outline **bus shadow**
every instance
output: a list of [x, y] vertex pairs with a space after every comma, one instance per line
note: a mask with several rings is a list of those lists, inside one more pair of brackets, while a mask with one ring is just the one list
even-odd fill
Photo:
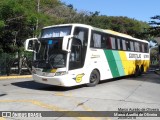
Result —
[[[86, 85], [82, 85], [71, 87], [64, 87], [51, 85], [43, 84], [32, 81], [22, 81], [24, 82], [19, 82], [11, 83], [12, 85], [23, 88], [36, 90], [47, 91], [69, 91], [77, 89], [84, 88], [86, 87]], [[116, 78], [106, 80], [102, 81], [101, 80], [99, 84], [102, 85], [100, 84], [105, 84], [106, 82], [106, 84], [111, 82], [118, 81], [122, 80], [127, 79], [138, 81], [150, 82], [158, 84], [160, 84], [160, 80], [159, 77], [160, 75], [157, 75], [153, 72], [148, 72], [150, 73], [142, 74], [142, 76], [136, 77], [131, 76], [127, 76]]]
[[84, 87], [85, 87], [85, 85], [81, 85], [72, 87], [66, 87], [58, 86], [43, 84], [32, 81], [25, 81], [23, 82], [19, 82], [11, 83], [12, 85], [23, 88], [36, 90], [49, 91], [68, 91], [81, 88]]
[[[148, 82], [153, 83], [160, 84], [160, 78], [159, 80], [160, 75], [157, 74], [153, 71], [148, 71], [148, 72], [143, 74], [140, 76], [135, 77], [133, 76], [129, 76], [121, 77], [117, 80], [123, 79], [133, 80], [136, 81]], [[116, 80], [118, 79], [114, 79]]]
[[121, 80], [127, 78], [132, 77], [130, 76], [123, 76], [121, 77], [113, 78], [101, 81], [100, 82], [99, 84], [102, 84], [112, 82]]
[[160, 75], [158, 75], [153, 72], [148, 72], [144, 74], [142, 74], [142, 75], [135, 78], [133, 77], [134, 78], [129, 78], [136, 81], [141, 81], [153, 83], [160, 84], [160, 78], [159, 80], [160, 76]]
[[[51, 85], [44, 84], [35, 82], [33, 80], [31, 81], [27, 81], [19, 82], [11, 83], [12, 85], [22, 88], [30, 89], [35, 90], [50, 91], [68, 91], [78, 89], [87, 87], [87, 86], [86, 84], [82, 85], [75, 86], [71, 87], [66, 87]], [[121, 77], [117, 78], [109, 79], [102, 81], [101, 80], [99, 84], [102, 84], [111, 82], [123, 79], [123, 78], [127, 78], [125, 77]]]
[[131, 75], [132, 76], [127, 76], [115, 78], [106, 80], [100, 82], [99, 84], [102, 84], [112, 82], [126, 79], [127, 80], [141, 81], [145, 82], [149, 82], [153, 83], [160, 84], [160, 78], [159, 80], [160, 75], [158, 75], [153, 72], [148, 72], [144, 74], [143, 74], [140, 76], [135, 77]]

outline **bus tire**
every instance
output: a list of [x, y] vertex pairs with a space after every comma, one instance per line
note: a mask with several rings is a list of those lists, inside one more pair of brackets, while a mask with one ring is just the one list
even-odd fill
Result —
[[140, 72], [139, 65], [138, 67], [137, 65], [134, 73], [134, 77], [135, 77], [139, 76]]
[[139, 76], [140, 76], [144, 73], [144, 69], [143, 65], [142, 65], [139, 71]]
[[88, 87], [92, 87], [97, 85], [99, 83], [100, 79], [100, 75], [98, 71], [99, 70], [93, 70], [91, 73], [89, 80], [90, 83], [87, 84]]

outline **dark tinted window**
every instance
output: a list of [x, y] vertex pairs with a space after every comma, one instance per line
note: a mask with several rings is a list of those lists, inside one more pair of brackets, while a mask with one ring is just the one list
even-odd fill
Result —
[[91, 45], [89, 46], [96, 48], [101, 48], [102, 40], [103, 42], [102, 38], [102, 34], [97, 32], [92, 31], [91, 41]]
[[120, 50], [126, 51], [141, 52], [146, 52], [150, 51], [148, 49], [148, 45], [149, 44], [145, 43], [139, 41], [135, 41], [131, 39], [124, 38], [112, 35], [100, 32], [94, 31], [92, 31], [92, 33], [90, 47], [97, 48], [107, 49]]
[[134, 42], [132, 41], [130, 41], [130, 50], [133, 51], [134, 51]]
[[140, 52], [140, 43], [138, 42], [134, 42], [135, 50], [136, 52]]
[[119, 37], [117, 40], [117, 44], [118, 50], [121, 50], [121, 39]]
[[147, 43], [145, 43], [144, 49], [146, 54], [147, 53], [149, 52], [149, 48]]
[[75, 37], [81, 40], [82, 44], [82, 46], [87, 46], [88, 44], [88, 29], [86, 28], [79, 27], [75, 27], [74, 34]]
[[126, 47], [126, 43], [125, 39], [122, 39], [122, 50], [127, 50]]

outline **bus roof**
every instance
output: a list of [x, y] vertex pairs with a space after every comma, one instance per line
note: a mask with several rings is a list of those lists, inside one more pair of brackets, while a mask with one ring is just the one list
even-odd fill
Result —
[[133, 37], [127, 34], [122, 33], [111, 30], [107, 30], [109, 29], [105, 30], [108, 34], [116, 35], [117, 36], [126, 38], [134, 40], [148, 43], [148, 41], [136, 38]]
[[92, 28], [92, 26], [84, 24], [75, 23], [71, 23], [69, 24], [62, 24], [49, 26], [43, 27], [43, 29], [55, 27], [68, 26], [79, 26], [83, 27]]
[[105, 31], [108, 33], [119, 36], [130, 38], [134, 38], [132, 36], [122, 33], [111, 30], [107, 29]]
[[84, 27], [95, 30], [106, 33], [117, 36], [126, 38], [134, 40], [148, 43], [148, 41], [147, 40], [143, 40], [141, 39], [135, 38], [127, 34], [122, 33], [118, 32], [108, 29], [103, 29], [94, 27], [89, 25], [76, 23], [72, 23], [68, 24], [62, 24], [49, 26], [43, 27], [43, 29], [55, 27], [68, 26], [77, 26]]

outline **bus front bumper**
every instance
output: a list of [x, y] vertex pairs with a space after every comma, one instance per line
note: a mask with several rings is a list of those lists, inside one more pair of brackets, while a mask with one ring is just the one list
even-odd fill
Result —
[[46, 84], [60, 86], [64, 86], [68, 87], [73, 86], [77, 83], [76, 82], [73, 78], [72, 80], [72, 77], [68, 77], [67, 75], [58, 76], [50, 77], [42, 76], [35, 74], [32, 75], [35, 82]]

